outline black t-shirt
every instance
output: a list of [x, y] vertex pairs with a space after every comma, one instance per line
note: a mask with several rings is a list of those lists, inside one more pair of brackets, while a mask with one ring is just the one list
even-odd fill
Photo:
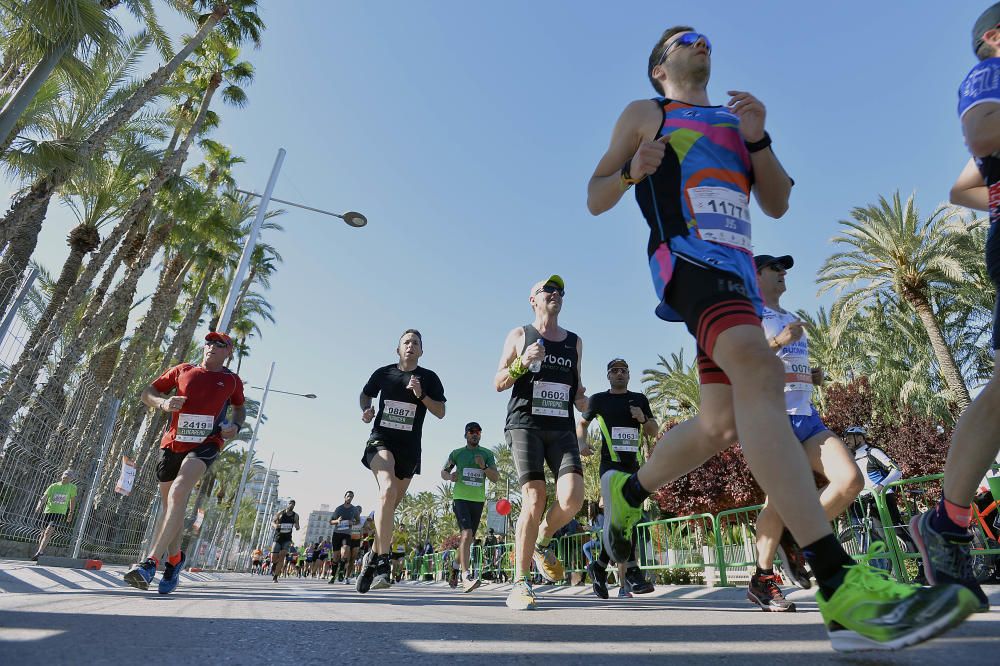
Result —
[[[545, 355], [539, 373], [528, 372], [515, 381], [509, 402], [506, 429], [531, 429], [551, 431], [575, 431], [574, 402], [579, 384], [579, 376], [577, 344], [578, 336], [574, 333], [567, 331], [567, 336], [562, 342], [544, 340]], [[523, 326], [525, 339], [524, 349], [541, 338], [540, 332], [532, 325]]]
[[416, 375], [419, 379], [423, 390], [428, 397], [435, 401], [446, 402], [441, 381], [433, 371], [418, 366], [412, 371], [401, 371], [396, 363], [377, 369], [363, 388], [363, 393], [372, 398], [378, 397], [379, 401], [377, 414], [372, 422], [372, 437], [400, 445], [409, 446], [420, 449], [422, 427], [427, 410], [422, 400], [418, 400], [412, 391], [406, 388], [412, 375]]
[[602, 475], [606, 470], [614, 469], [630, 473], [637, 471], [639, 467], [638, 452], [641, 441], [642, 426], [632, 416], [630, 410], [631, 405], [640, 408], [647, 418], [652, 418], [652, 413], [648, 400], [644, 394], [630, 391], [620, 394], [613, 394], [608, 391], [591, 394], [587, 411], [582, 414], [582, 418], [587, 421], [598, 420], [603, 422], [601, 430], [602, 441], [600, 470]]
[[334, 531], [338, 533], [350, 533], [352, 525], [360, 520], [362, 508], [358, 505], [352, 505], [348, 507], [344, 505], [340, 505], [334, 511], [331, 520], [337, 522], [334, 527]]
[[296, 522], [298, 522], [298, 515], [294, 512], [288, 513], [284, 511], [278, 514], [278, 525], [275, 530], [274, 541], [288, 541], [292, 539], [292, 530]]

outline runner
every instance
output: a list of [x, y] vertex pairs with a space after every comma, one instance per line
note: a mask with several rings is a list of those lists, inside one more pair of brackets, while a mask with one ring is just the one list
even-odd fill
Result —
[[[441, 381], [434, 372], [417, 365], [423, 353], [421, 333], [414, 329], [407, 329], [401, 337], [397, 349], [399, 362], [376, 369], [363, 388], [360, 398], [363, 423], [374, 423], [362, 460], [363, 464], [373, 472], [380, 490], [375, 519], [376, 539], [373, 549], [366, 554], [356, 585], [358, 593], [367, 593], [371, 588], [382, 589], [390, 587], [392, 535], [395, 511], [405, 495], [413, 476], [420, 473], [421, 436], [424, 418], [428, 410], [440, 420], [445, 414], [445, 396]], [[379, 400], [377, 413], [371, 405], [376, 396]]]
[[[911, 531], [923, 558], [925, 576], [930, 583], [958, 582], [976, 595], [978, 611], [989, 611], [989, 601], [973, 574], [970, 555], [972, 514], [971, 507], [979, 481], [989, 468], [1000, 448], [1000, 441], [994, 435], [1000, 428], [1000, 381], [995, 363], [993, 374], [972, 403], [962, 414], [954, 430], [944, 472], [943, 495], [937, 507], [911, 520]], [[1000, 236], [996, 227], [1000, 214], [1000, 108], [1000, 3], [996, 3], [983, 12], [974, 24], [972, 38], [973, 51], [980, 62], [975, 65], [960, 86], [958, 110], [965, 142], [973, 156], [951, 189], [951, 203], [989, 212], [990, 228], [986, 244], [986, 269], [995, 288], [1000, 282]], [[992, 350], [1000, 350], [1000, 310], [994, 309]]]
[[[754, 259], [758, 284], [764, 303], [762, 324], [767, 343], [784, 365], [785, 389], [785, 405], [794, 434], [803, 447], [812, 470], [824, 476], [830, 482], [819, 491], [819, 500], [828, 520], [834, 519], [848, 509], [864, 486], [862, 477], [843, 441], [826, 427], [812, 403], [813, 386], [822, 382], [822, 368], [810, 368], [808, 342], [803, 329], [804, 323], [795, 315], [781, 308], [780, 299], [786, 288], [786, 273], [795, 263], [791, 256], [758, 255]], [[800, 587], [808, 589], [811, 583], [804, 556], [774, 508], [765, 501], [765, 507], [759, 514], [756, 525], [757, 567], [749, 582], [747, 597], [750, 602], [769, 612], [796, 612], [795, 604], [785, 599], [773, 569], [775, 554], [780, 552], [784, 576]]]
[[471, 571], [471, 547], [480, 523], [486, 496], [486, 478], [495, 483], [500, 479], [493, 452], [479, 446], [482, 428], [476, 421], [465, 425], [466, 446], [453, 450], [449, 455], [441, 474], [442, 479], [453, 482], [453, 509], [460, 531], [460, 541], [457, 560], [453, 562], [450, 582], [452, 587], [457, 587], [457, 579], [461, 573], [463, 591], [467, 593], [481, 586], [481, 579]]
[[329, 581], [329, 585], [348, 578], [350, 570], [353, 533], [356, 528], [360, 531], [362, 508], [358, 505], [353, 505], [354, 492], [350, 490], [345, 493], [344, 503], [335, 509], [329, 523], [335, 527], [332, 539], [332, 555], [333, 571]]
[[56, 526], [71, 526], [76, 505], [77, 487], [72, 481], [74, 474], [72, 469], [67, 469], [62, 472], [59, 483], [53, 483], [47, 487], [40, 498], [36, 507], [36, 513], [44, 510], [42, 518], [43, 528], [36, 551], [31, 559], [36, 562], [42, 556]]
[[[294, 548], [292, 541], [292, 529], [299, 530], [299, 516], [294, 510], [296, 501], [290, 500], [288, 504], [283, 510], [276, 514], [272, 522], [274, 529], [273, 543], [271, 548], [272, 560], [272, 576], [273, 582], [277, 582], [280, 576], [285, 573], [285, 566], [286, 556], [291, 556]], [[311, 564], [310, 548], [305, 548], [305, 573], [308, 575]]]
[[[640, 518], [642, 502], [656, 489], [693, 469], [738, 440], [755, 477], [803, 549], [819, 584], [818, 603], [835, 650], [892, 649], [925, 640], [962, 621], [971, 611], [970, 595], [957, 586], [918, 590], [884, 579], [871, 567], [856, 565], [835, 539], [816, 494], [807, 458], [790, 427], [782, 394], [783, 372], [761, 329], [761, 309], [751, 252], [749, 198], [752, 187], [760, 210], [772, 218], [785, 214], [793, 183], [772, 151], [762, 103], [749, 93], [732, 89], [726, 106], [712, 106], [706, 91], [712, 64], [709, 38], [684, 25], [666, 29], [649, 56], [647, 75], [660, 97], [630, 103], [616, 123], [610, 144], [588, 185], [588, 209], [596, 215], [611, 209], [634, 183], [636, 198], [650, 228], [648, 255], [661, 319], [684, 322], [696, 339], [702, 388], [699, 416], [669, 430], [636, 475], [610, 470], [601, 481], [607, 512], [603, 543], [613, 558], [629, 557], [631, 529]], [[866, 622], [878, 614], [879, 622]]]
[[313, 577], [326, 577], [328, 574], [327, 568], [332, 547], [329, 537], [324, 537], [322, 541], [318, 544], [316, 560]]
[[[559, 326], [558, 319], [563, 303], [565, 284], [560, 276], [552, 275], [532, 286], [529, 298], [534, 314], [534, 323], [512, 329], [507, 335], [494, 384], [499, 393], [512, 388], [505, 429], [506, 442], [510, 446], [522, 491], [522, 504], [516, 531], [516, 578], [506, 602], [509, 609], [534, 610], [538, 605], [529, 580], [530, 567], [533, 559], [542, 577], [553, 582], [564, 580], [565, 571], [550, 542], [554, 533], [572, 519], [582, 506], [584, 492], [581, 447], [587, 443], [577, 441], [573, 408], [586, 410], [587, 400], [581, 381], [582, 340], [575, 334]], [[545, 467], [546, 463], [556, 480], [555, 501], [544, 516], [546, 502]]]
[[259, 546], [254, 549], [251, 558], [252, 558], [250, 574], [253, 575], [260, 573], [262, 563], [263, 551]]
[[[861, 426], [851, 426], [845, 432], [845, 440], [849, 448], [853, 453], [854, 461], [863, 479], [863, 487], [861, 497], [864, 513], [858, 503], [851, 503], [850, 508], [851, 517], [859, 524], [864, 523], [864, 515], [871, 511], [875, 516], [879, 516], [875, 501], [875, 495], [881, 495], [893, 525], [898, 527], [895, 531], [896, 536], [904, 541], [910, 552], [917, 552], [917, 548], [903, 523], [899, 509], [895, 489], [886, 486], [902, 478], [902, 473], [898, 465], [881, 449], [867, 442], [867, 430]], [[887, 537], [883, 532], [881, 539], [885, 541]]]
[[[223, 333], [212, 332], [206, 335], [202, 363], [198, 365], [183, 363], [169, 369], [142, 392], [141, 399], [147, 406], [170, 413], [169, 425], [161, 440], [162, 457], [157, 467], [163, 511], [149, 555], [144, 561], [133, 566], [123, 577], [129, 585], [146, 590], [154, 577], [162, 557], [167, 559], [158, 587], [159, 594], [168, 594], [178, 587], [180, 573], [186, 564], [186, 555], [180, 550], [185, 513], [192, 490], [218, 456], [225, 442], [237, 436], [246, 418], [242, 380], [224, 365], [232, 354], [233, 344], [231, 338]], [[165, 394], [176, 389], [176, 393], [171, 398]], [[225, 418], [231, 406], [231, 420]]]
[[[607, 364], [607, 375], [611, 389], [590, 395], [589, 407], [582, 413], [577, 428], [577, 436], [580, 442], [587, 442], [587, 430], [592, 421], [597, 420], [600, 427], [601, 443], [599, 472], [602, 477], [609, 469], [631, 474], [639, 470], [642, 435], [655, 438], [659, 426], [654, 418], [647, 398], [644, 394], [628, 391], [628, 384], [630, 379], [629, 366], [625, 360], [616, 357]], [[624, 577], [618, 576], [621, 583], [620, 596], [625, 593], [646, 594], [655, 591], [654, 585], [647, 580], [638, 565], [635, 554], [638, 532], [634, 531], [631, 538], [632, 547], [628, 558], [619, 563], [625, 567]], [[602, 599], [608, 599], [607, 578], [607, 566], [611, 559], [607, 550], [601, 547], [599, 556], [589, 563], [587, 568], [595, 594]]]

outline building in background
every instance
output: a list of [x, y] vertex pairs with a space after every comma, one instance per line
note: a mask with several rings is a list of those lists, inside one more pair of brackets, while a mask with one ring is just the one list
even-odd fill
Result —
[[331, 538], [333, 531], [333, 527], [329, 522], [333, 515], [332, 511], [329, 504], [321, 504], [319, 510], [315, 510], [310, 513], [307, 523], [304, 543], [309, 544], [317, 542], [322, 542], [324, 538]]
[[[243, 497], [252, 499], [255, 504], [257, 512], [267, 512], [273, 500], [278, 495], [278, 490], [280, 475], [276, 472], [272, 470], [269, 475], [266, 475], [266, 470], [258, 468], [255, 464], [249, 473]], [[264, 486], [265, 474], [267, 477], [267, 486], [262, 499], [261, 496], [261, 491]]]

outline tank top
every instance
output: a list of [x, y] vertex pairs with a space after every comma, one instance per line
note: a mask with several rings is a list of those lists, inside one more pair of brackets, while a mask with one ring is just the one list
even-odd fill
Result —
[[[540, 371], [536, 373], [527, 372], [515, 381], [508, 405], [508, 414], [505, 429], [530, 429], [552, 431], [576, 431], [573, 404], [579, 384], [579, 377], [577, 345], [578, 336], [568, 330], [564, 341], [552, 341], [544, 339], [545, 354]], [[523, 327], [526, 348], [543, 337], [532, 324]]]
[[293, 512], [289, 514], [284, 512], [279, 515], [279, 524], [275, 531], [275, 541], [288, 540], [292, 539], [292, 530], [296, 521], [296, 514]]

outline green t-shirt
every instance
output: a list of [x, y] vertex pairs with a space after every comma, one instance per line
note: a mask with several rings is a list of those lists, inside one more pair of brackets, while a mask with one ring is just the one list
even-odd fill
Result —
[[48, 487], [45, 493], [46, 502], [44, 512], [47, 513], [67, 515], [69, 508], [70, 500], [74, 498], [77, 494], [77, 487], [71, 483], [64, 484], [54, 483]]
[[475, 456], [481, 456], [486, 467], [496, 467], [495, 458], [491, 450], [481, 447], [471, 449], [465, 446], [451, 452], [448, 458], [448, 465], [456, 468], [456, 480], [453, 492], [454, 499], [478, 502], [485, 502], [485, 486], [486, 478], [485, 473], [475, 462]]

